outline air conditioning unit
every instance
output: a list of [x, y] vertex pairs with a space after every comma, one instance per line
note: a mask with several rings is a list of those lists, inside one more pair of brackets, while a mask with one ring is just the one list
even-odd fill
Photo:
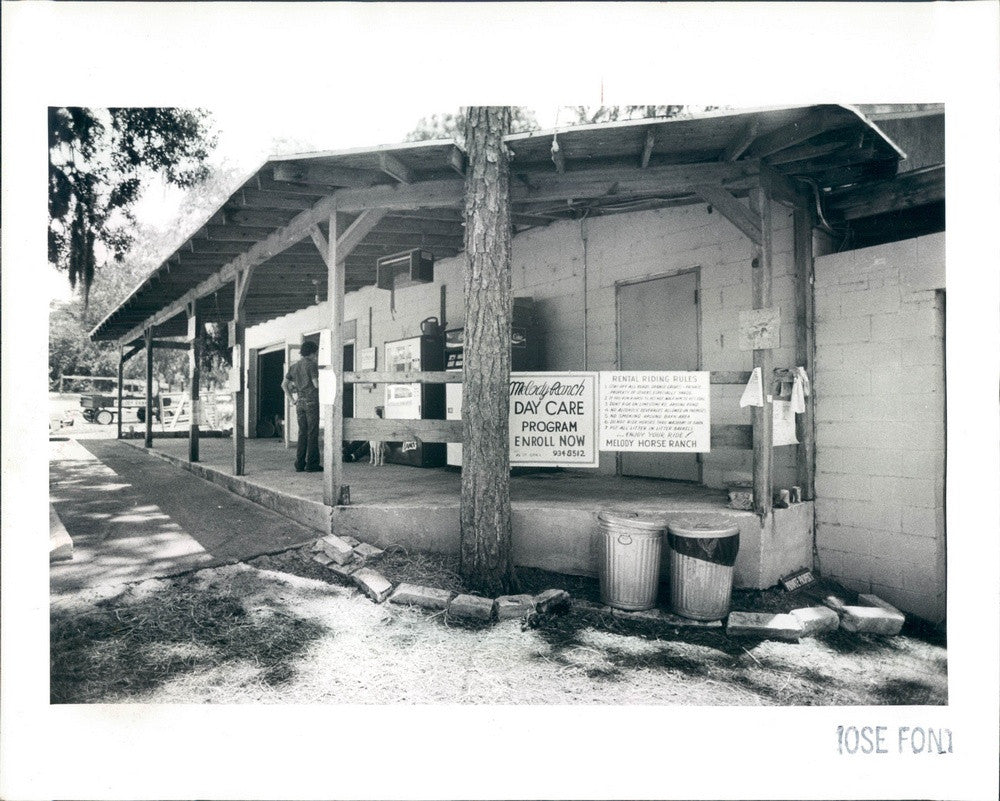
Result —
[[434, 255], [418, 248], [400, 253], [377, 258], [377, 287], [383, 289], [392, 290], [423, 283], [432, 283], [434, 278]]

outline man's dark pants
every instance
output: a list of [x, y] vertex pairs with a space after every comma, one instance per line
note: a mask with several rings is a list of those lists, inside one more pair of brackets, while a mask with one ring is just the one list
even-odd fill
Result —
[[306, 470], [317, 470], [320, 466], [318, 441], [319, 421], [319, 413], [320, 409], [318, 403], [309, 404], [300, 402], [296, 407], [298, 434], [295, 469], [299, 471]]

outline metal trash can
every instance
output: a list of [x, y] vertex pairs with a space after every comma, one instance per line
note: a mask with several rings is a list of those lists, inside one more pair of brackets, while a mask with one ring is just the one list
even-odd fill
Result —
[[684, 520], [669, 523], [668, 531], [670, 598], [672, 610], [681, 616], [697, 620], [719, 620], [729, 613], [734, 567], [739, 547], [739, 528], [729, 523], [717, 520], [699, 521]]
[[652, 609], [656, 605], [662, 550], [662, 537], [666, 522], [661, 518], [640, 515], [634, 512], [605, 511], [598, 513], [599, 526], [601, 531], [599, 569], [600, 589], [603, 603], [619, 609], [634, 611]]

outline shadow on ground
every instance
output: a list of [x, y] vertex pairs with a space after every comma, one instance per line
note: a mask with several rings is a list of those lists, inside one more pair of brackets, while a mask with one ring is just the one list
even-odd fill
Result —
[[269, 582], [257, 576], [244, 576], [239, 585], [222, 592], [218, 589], [208, 592], [196, 574], [168, 580], [154, 593], [137, 596], [131, 587], [80, 612], [58, 606], [51, 610], [50, 703], [105, 702], [134, 697], [178, 679], [216, 669], [253, 671], [256, 680], [272, 688], [294, 679], [296, 658], [302, 656], [312, 641], [330, 633], [318, 623], [298, 616], [294, 609], [273, 599], [265, 606], [249, 607], [245, 599], [267, 589]]

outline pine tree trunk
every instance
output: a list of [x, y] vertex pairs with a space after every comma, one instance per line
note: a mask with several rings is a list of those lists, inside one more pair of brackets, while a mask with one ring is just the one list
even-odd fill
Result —
[[468, 162], [466, 181], [465, 222], [466, 265], [464, 279], [465, 318], [462, 416], [464, 441], [461, 492], [461, 572], [470, 587], [491, 597], [517, 588], [513, 566], [509, 482], [508, 408], [511, 322], [511, 238], [508, 154], [502, 140], [511, 127], [510, 107], [470, 107], [467, 116], [466, 143]]

